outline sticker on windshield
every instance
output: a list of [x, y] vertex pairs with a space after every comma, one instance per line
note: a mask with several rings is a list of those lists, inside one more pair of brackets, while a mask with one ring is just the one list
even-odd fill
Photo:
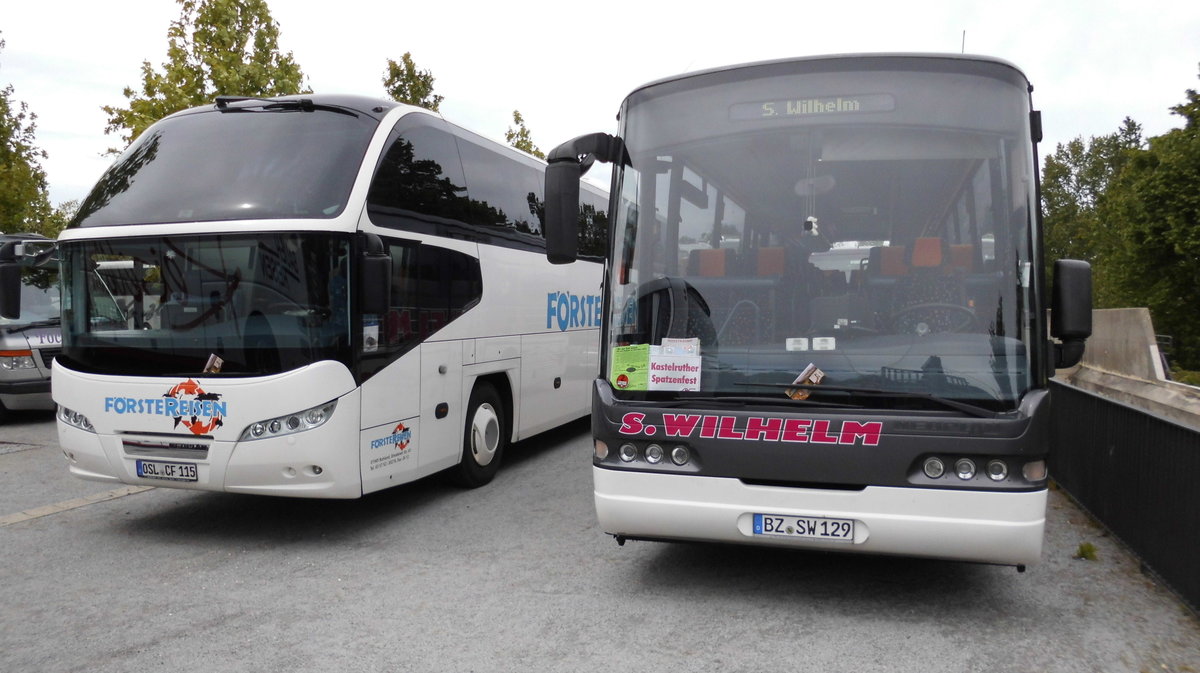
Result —
[[664, 339], [659, 346], [644, 344], [614, 347], [612, 351], [610, 383], [618, 390], [696, 391], [700, 389], [702, 367], [699, 339]]

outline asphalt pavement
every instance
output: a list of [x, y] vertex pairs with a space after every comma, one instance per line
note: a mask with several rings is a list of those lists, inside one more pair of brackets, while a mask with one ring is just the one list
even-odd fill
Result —
[[[1059, 492], [1052, 493], [1043, 561], [1022, 574], [1009, 567], [718, 545], [630, 542], [621, 547], [597, 528], [592, 507], [588, 426], [580, 422], [510, 447], [504, 468], [492, 485], [464, 492], [434, 477], [353, 501], [313, 501], [125, 487], [77, 480], [67, 474], [49, 414], [26, 414], [0, 429], [0, 671], [854, 671], [1200, 671], [1200, 623], [1175, 596], [1140, 571], [1138, 562]], [[1095, 545], [1095, 561], [1074, 558], [1083, 542]]]

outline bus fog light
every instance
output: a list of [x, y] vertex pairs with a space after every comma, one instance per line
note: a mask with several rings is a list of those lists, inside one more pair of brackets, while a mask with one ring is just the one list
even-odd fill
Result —
[[688, 463], [690, 459], [690, 452], [685, 446], [675, 446], [671, 452], [671, 459], [673, 463], [679, 466], [682, 466]]
[[994, 481], [1002, 481], [1008, 477], [1008, 467], [1002, 460], [990, 460], [986, 467], [987, 476]]
[[945, 474], [945, 464], [939, 457], [931, 457], [924, 460], [923, 470], [925, 475], [931, 479], [937, 479], [941, 477]]
[[1022, 469], [1022, 473], [1026, 480], [1031, 481], [1040, 481], [1047, 478], [1047, 472], [1045, 460], [1039, 460], [1026, 463]]
[[957, 476], [963, 480], [970, 480], [976, 475], [976, 465], [971, 459], [963, 458], [955, 462], [955, 471]]
[[596, 440], [595, 443], [594, 450], [595, 458], [602, 461], [607, 458], [609, 451], [607, 444], [600, 440]]
[[310, 469], [313, 475], [321, 475], [323, 472], [323, 468], [317, 465], [313, 465]]
[[651, 444], [646, 448], [645, 455], [646, 461], [651, 464], [658, 464], [664, 459], [664, 451], [662, 447], [656, 444]]
[[619, 456], [622, 461], [627, 462], [631, 462], [637, 457], [637, 450], [635, 446], [627, 443], [622, 445], [619, 450]]

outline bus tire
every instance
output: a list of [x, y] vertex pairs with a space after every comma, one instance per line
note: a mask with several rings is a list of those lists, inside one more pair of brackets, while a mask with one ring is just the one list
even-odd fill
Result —
[[490, 383], [480, 382], [473, 389], [467, 409], [461, 461], [451, 472], [451, 480], [457, 485], [467, 488], [477, 488], [490, 482], [498, 471], [507, 442], [507, 420], [502, 399]]

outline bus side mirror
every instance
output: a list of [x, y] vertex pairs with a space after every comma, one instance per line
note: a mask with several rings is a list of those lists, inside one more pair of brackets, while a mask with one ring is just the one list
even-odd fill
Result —
[[578, 137], [554, 148], [547, 157], [548, 164], [545, 174], [545, 210], [544, 229], [547, 259], [553, 264], [571, 263], [577, 258], [579, 230], [579, 180], [596, 160], [611, 163], [619, 161], [626, 165], [631, 163], [627, 152], [621, 139], [604, 133], [595, 133]]
[[579, 234], [576, 215], [579, 206], [581, 167], [577, 162], [564, 161], [548, 165], [545, 174], [545, 222], [546, 254], [551, 264], [564, 264], [574, 262], [577, 257]]
[[359, 266], [359, 304], [361, 313], [381, 315], [387, 312], [391, 305], [390, 297], [392, 269], [392, 260], [379, 236], [372, 234], [364, 234], [364, 243]]
[[1083, 356], [1086, 340], [1092, 334], [1092, 278], [1090, 264], [1084, 261], [1064, 259], [1055, 261], [1051, 319], [1051, 336], [1060, 340], [1061, 344], [1055, 344], [1055, 368], [1073, 367]]
[[21, 274], [18, 253], [19, 241], [8, 241], [0, 245], [0, 317], [8, 319], [16, 319], [20, 317]]
[[20, 317], [21, 280], [20, 265], [15, 262], [0, 262], [0, 317], [8, 319], [16, 319]]

